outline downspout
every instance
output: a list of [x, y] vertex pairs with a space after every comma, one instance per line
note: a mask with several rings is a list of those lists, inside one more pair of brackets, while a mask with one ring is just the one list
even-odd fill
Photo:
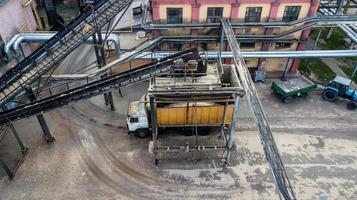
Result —
[[20, 39], [21, 35], [22, 34], [17, 34], [11, 38], [8, 42], [6, 42], [4, 49], [5, 52], [8, 60], [12, 60], [10, 59], [13, 58], [12, 46], [14, 42]]

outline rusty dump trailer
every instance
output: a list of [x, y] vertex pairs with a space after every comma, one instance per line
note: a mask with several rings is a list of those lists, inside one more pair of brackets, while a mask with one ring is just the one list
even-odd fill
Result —
[[[233, 104], [229, 104], [225, 109], [225, 105], [222, 105], [214, 103], [189, 103], [175, 104], [169, 107], [161, 107], [157, 108], [157, 127], [169, 127], [192, 126], [190, 127], [196, 126], [200, 127], [219, 126], [223, 123], [225, 125], [231, 125], [233, 113]], [[224, 120], [222, 119], [226, 108], [226, 114]]]
[[[232, 65], [208, 64], [204, 59], [198, 58], [192, 59], [180, 60], [175, 63], [170, 73], [151, 79], [148, 90], [148, 94], [140, 100], [130, 103], [127, 122], [129, 131], [129, 134], [140, 136], [152, 135], [153, 139], [150, 145], [155, 156], [155, 162], [158, 158], [158, 152], [165, 151], [174, 151], [209, 150], [226, 149], [231, 150], [235, 131], [234, 130], [237, 114], [239, 98], [244, 95], [244, 91], [240, 84], [237, 73]], [[159, 139], [163, 129], [175, 129], [179, 132], [194, 137], [195, 144], [187, 139], [184, 144], [165, 144], [165, 141]], [[200, 142], [200, 137], [207, 137], [208, 132], [213, 137], [221, 136], [223, 143], [217, 144], [204, 144]], [[214, 127], [218, 130], [215, 134], [207, 130]]]

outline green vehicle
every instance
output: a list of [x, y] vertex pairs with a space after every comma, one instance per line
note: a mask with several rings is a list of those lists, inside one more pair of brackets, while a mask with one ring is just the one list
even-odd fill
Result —
[[293, 97], [306, 97], [309, 92], [314, 91], [317, 87], [317, 85], [312, 82], [308, 79], [304, 77], [297, 77], [299, 78], [295, 78], [285, 81], [277, 80], [273, 82], [271, 87], [274, 92], [279, 95], [284, 103], [288, 103], [292, 101]]

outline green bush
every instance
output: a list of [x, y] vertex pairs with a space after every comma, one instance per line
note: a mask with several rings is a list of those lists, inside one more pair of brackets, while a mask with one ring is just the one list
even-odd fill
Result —
[[[337, 50], [346, 49], [344, 38], [348, 37], [339, 29], [337, 28], [333, 28], [332, 27], [333, 31], [330, 38], [328, 39], [326, 39], [327, 34], [329, 29], [324, 29], [321, 34], [320, 39], [324, 39], [326, 43], [325, 44], [319, 43], [318, 46], [321, 49], [327, 50], [328, 49], [332, 49]], [[311, 33], [310, 37], [314, 40], [316, 40], [318, 34], [320, 30], [321, 29], [314, 29]]]
[[332, 80], [336, 75], [329, 67], [329, 66], [324, 63], [321, 59], [317, 58], [312, 58], [308, 59], [303, 59], [299, 66], [299, 70], [303, 73], [307, 74], [311, 74], [311, 73], [316, 77], [317, 81], [322, 83], [325, 84], [330, 80]]
[[[346, 65], [338, 65], [339, 69], [340, 68], [350, 79], [352, 74], [353, 69], [350, 67]], [[356, 74], [353, 80], [356, 84], [357, 82], [357, 77]]]

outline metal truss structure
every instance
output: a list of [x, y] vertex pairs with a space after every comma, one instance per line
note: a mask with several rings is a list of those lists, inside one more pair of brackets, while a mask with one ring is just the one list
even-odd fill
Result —
[[235, 37], [235, 35], [230, 23], [227, 19], [222, 19], [221, 22], [222, 22], [221, 43], [221, 51], [223, 46], [223, 36], [226, 35], [228, 40], [229, 45], [233, 54], [233, 58], [235, 66], [244, 89], [255, 120], [257, 125], [266, 158], [269, 164], [277, 187], [282, 197], [287, 200], [291, 200], [296, 199], [291, 184], [287, 175], [283, 164], [276, 144], [265, 113], [249, 71], [248, 68], [240, 51], [239, 45]]

